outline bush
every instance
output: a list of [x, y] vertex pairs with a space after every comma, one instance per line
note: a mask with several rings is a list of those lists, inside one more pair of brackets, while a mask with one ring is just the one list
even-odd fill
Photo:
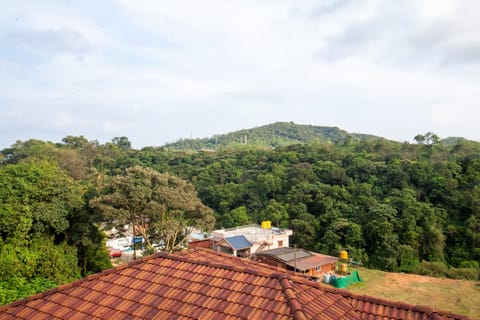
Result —
[[25, 297], [56, 287], [57, 285], [54, 281], [37, 277], [30, 280], [27, 280], [23, 278], [13, 277], [6, 281], [0, 282], [0, 305], [6, 304]]
[[470, 280], [479, 280], [480, 278], [480, 269], [476, 268], [450, 268], [449, 271], [449, 278], [455, 279]]
[[415, 267], [414, 273], [422, 275], [425, 275], [435, 277], [448, 277], [448, 268], [444, 263], [440, 262], [432, 262], [424, 261], [424, 259], [416, 269]]
[[477, 261], [471, 260], [467, 260], [469, 261], [463, 261], [459, 264], [459, 268], [472, 268], [479, 269], [479, 262]]
[[475, 267], [463, 268], [459, 268], [447, 267], [444, 263], [440, 262], [434, 262], [422, 261], [420, 265], [413, 271], [418, 274], [436, 277], [442, 277], [454, 279], [469, 280], [480, 280], [480, 269]]

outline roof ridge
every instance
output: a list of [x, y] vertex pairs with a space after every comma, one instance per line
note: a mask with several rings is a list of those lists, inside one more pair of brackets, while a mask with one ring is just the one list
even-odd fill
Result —
[[[281, 273], [289, 275], [293, 279], [301, 279], [306, 280], [306, 283], [311, 283], [307, 276], [300, 274], [294, 272], [294, 271], [276, 267], [256, 260], [251, 259], [247, 259], [234, 256], [224, 253], [215, 251], [209, 248], [198, 247], [194, 247], [179, 253], [182, 253], [188, 251], [201, 251], [210, 253], [214, 252], [216, 254], [220, 256], [227, 257], [231, 259], [237, 259], [242, 261], [242, 263], [252, 265], [252, 267], [259, 265], [263, 268], [271, 270], [272, 274], [281, 271]], [[264, 271], [254, 270], [257, 272], [262, 272]], [[214, 261], [208, 261], [209, 264]], [[237, 266], [235, 267], [242, 269], [241, 267]], [[220, 264], [224, 267], [226, 265]]]
[[[163, 252], [156, 255], [156, 258], [161, 257], [172, 260], [191, 263], [204, 266], [208, 266], [227, 270], [246, 273], [254, 275], [278, 280], [286, 297], [288, 303], [293, 312], [295, 319], [302, 320], [307, 320], [300, 303], [298, 302], [293, 289], [289, 282], [292, 281], [291, 275], [287, 273], [283, 273], [278, 270], [272, 268], [271, 272], [243, 267], [236, 265], [228, 265], [213, 261], [194, 260], [187, 256], [171, 254]], [[206, 251], [212, 253], [211, 249], [196, 247], [187, 250], [192, 251]], [[241, 259], [241, 258], [229, 255], [230, 258]], [[248, 260], [244, 260], [246, 261], [260, 264], [259, 262]], [[282, 280], [284, 283], [282, 286]]]
[[[157, 258], [161, 256], [161, 257], [166, 258], [173, 260], [192, 263], [199, 265], [208, 266], [228, 270], [241, 272], [248, 273], [254, 275], [271, 278], [279, 278], [275, 275], [279, 274], [277, 269], [271, 269], [271, 272], [256, 269], [252, 266], [253, 267], [244, 267], [236, 265], [228, 265], [215, 261], [192, 260], [191, 258], [181, 255], [177, 255], [165, 253], [157, 254]], [[208, 249], [202, 248], [192, 248], [191, 251], [207, 251], [211, 252], [213, 251]], [[248, 260], [248, 263], [255, 262], [255, 261]], [[232, 258], [241, 259], [238, 257], [234, 257]]]
[[[259, 261], [246, 258], [242, 258], [230, 255], [225, 253], [217, 252], [213, 250], [208, 248], [197, 247], [188, 250], [203, 251], [212, 253], [212, 251], [219, 255], [239, 260], [253, 268], [260, 266], [265, 269], [268, 269], [269, 271], [260, 270], [256, 269], [244, 268], [240, 266], [236, 265], [234, 270], [238, 271], [247, 270], [251, 270], [256, 274], [267, 277], [275, 277], [278, 275], [284, 276], [288, 276], [288, 278], [297, 282], [308, 283], [314, 282], [305, 275], [294, 272], [294, 271], [276, 267]], [[220, 264], [222, 267], [226, 265]], [[210, 260], [209, 264], [213, 262]]]
[[301, 304], [298, 300], [296, 296], [295, 292], [291, 284], [291, 280], [289, 276], [285, 274], [276, 273], [278, 274], [274, 274], [274, 278], [278, 279], [283, 292], [285, 296], [289, 306], [296, 320], [308, 320], [304, 312]]

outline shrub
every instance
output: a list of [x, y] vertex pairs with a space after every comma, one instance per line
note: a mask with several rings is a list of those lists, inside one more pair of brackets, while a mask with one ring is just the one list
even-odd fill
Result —
[[466, 261], [462, 261], [459, 265], [459, 268], [472, 268], [479, 269], [479, 262], [474, 260], [470, 260]]
[[437, 277], [448, 277], [448, 268], [444, 263], [440, 262], [431, 262], [425, 261], [423, 260], [420, 264], [414, 271], [414, 273], [430, 276]]
[[[455, 279], [468, 280], [480, 280], [480, 269], [473, 267], [463, 268], [459, 268], [447, 267], [444, 263], [440, 262], [434, 262], [422, 261], [420, 265], [413, 271], [418, 274], [436, 277], [443, 277]], [[474, 264], [464, 264], [469, 266]]]
[[476, 268], [450, 268], [449, 271], [449, 278], [455, 279], [472, 280], [479, 280], [480, 278], [480, 269]]

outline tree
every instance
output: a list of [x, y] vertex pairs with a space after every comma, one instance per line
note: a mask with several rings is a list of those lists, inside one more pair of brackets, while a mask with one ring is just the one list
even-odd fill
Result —
[[430, 132], [427, 132], [425, 135], [425, 140], [427, 144], [436, 145], [440, 140], [439, 136], [434, 133]]
[[82, 207], [74, 211], [69, 220], [69, 227], [66, 231], [68, 243], [77, 248], [78, 264], [81, 269], [82, 276], [87, 276], [88, 274], [100, 272], [105, 269], [111, 268], [111, 264], [109, 254], [106, 245], [106, 236], [103, 230], [98, 228], [102, 221], [102, 215], [96, 212], [88, 206], [88, 200], [97, 195], [93, 187], [91, 186], [85, 195]]
[[368, 249], [368, 253], [371, 265], [377, 267], [388, 270], [396, 271], [398, 264], [397, 258], [399, 258], [400, 246], [398, 236], [394, 227], [394, 224], [397, 218], [397, 213], [395, 209], [386, 204], [379, 204], [369, 210], [365, 227], [365, 236]]
[[4, 238], [8, 238], [14, 235], [18, 222], [22, 218], [27, 218], [31, 220], [31, 228], [27, 233], [41, 233], [56, 236], [62, 234], [69, 226], [68, 217], [75, 209], [81, 207], [83, 191], [79, 184], [75, 183], [68, 175], [52, 162], [44, 161], [31, 161], [14, 165], [8, 165], [0, 168], [0, 224], [2, 228]]
[[280, 203], [273, 199], [271, 199], [265, 209], [265, 213], [264, 215], [267, 220], [271, 220], [275, 222], [276, 226], [279, 227], [281, 226], [284, 227], [288, 226], [288, 220], [289, 218], [288, 213], [285, 207]]
[[[188, 227], [196, 227], [204, 229], [209, 229], [213, 227], [214, 223], [213, 211], [200, 201], [192, 184], [167, 173], [160, 173], [152, 169], [139, 166], [135, 166], [126, 169], [125, 175], [118, 175], [113, 178], [105, 194], [95, 198], [90, 201], [91, 206], [98, 209], [104, 213], [106, 219], [117, 224], [130, 224], [133, 228], [134, 236], [140, 235], [146, 240], [147, 251], [151, 251], [153, 241], [165, 242], [165, 251], [175, 251], [184, 241], [184, 237]], [[134, 246], [134, 258], [136, 258], [136, 251]]]
[[33, 159], [39, 160], [39, 159], [51, 161], [55, 160], [57, 157], [57, 149], [53, 143], [43, 141], [34, 139], [31, 139], [26, 141], [18, 141], [10, 148], [3, 150], [7, 163], [12, 164], [18, 163], [22, 161], [35, 160]]
[[[97, 156], [97, 149], [99, 145], [98, 141], [88, 141], [85, 137], [81, 136], [78, 137], [74, 136], [68, 136], [62, 139], [63, 144], [60, 145], [60, 151], [75, 151], [77, 154], [77, 158], [80, 158], [83, 163], [75, 163], [80, 160], [75, 159], [76, 161], [71, 160], [66, 162], [74, 162], [69, 166], [62, 166], [62, 163], [66, 163], [63, 159], [63, 155], [61, 152], [59, 162], [61, 167], [65, 167], [71, 174], [76, 172], [69, 168], [76, 167], [76, 170], [85, 172], [88, 169], [92, 170], [93, 168], [94, 161]], [[74, 178], [76, 177], [72, 175]]]
[[321, 241], [323, 247], [331, 254], [339, 255], [339, 249], [350, 247], [351, 248], [363, 248], [363, 238], [361, 226], [348, 220], [344, 218], [339, 218], [332, 221], [330, 225], [327, 228]]
[[245, 225], [252, 222], [251, 221], [249, 214], [248, 216], [247, 210], [245, 206], [241, 206], [230, 211], [224, 215], [223, 220], [224, 227], [228, 227], [226, 228], [238, 226]]
[[293, 232], [292, 242], [299, 247], [305, 249], [310, 250], [314, 249], [316, 241], [316, 235], [317, 223], [314, 216], [309, 213], [303, 213], [296, 218], [290, 221], [290, 228]]
[[68, 244], [67, 233], [73, 212], [81, 206], [83, 191], [79, 184], [75, 182], [53, 162], [43, 161], [27, 161], [17, 164], [7, 165], [0, 168], [0, 303], [5, 303], [46, 289], [59, 284], [72, 281], [80, 277], [76, 248]]
[[131, 149], [131, 143], [127, 137], [123, 136], [121, 137], [115, 137], [112, 139], [112, 143], [124, 150], [128, 150]]
[[438, 135], [434, 133], [430, 132], [427, 132], [427, 133], [423, 135], [421, 134], [417, 134], [414, 138], [414, 139], [417, 143], [422, 145], [424, 144], [431, 145], [435, 145], [439, 143], [440, 139]]
[[419, 134], [417, 134], [414, 138], [415, 141], [419, 144], [424, 144], [426, 140], [426, 139], [425, 135]]
[[89, 143], [88, 141], [83, 135], [79, 136], [70, 136], [70, 135], [62, 139], [62, 142], [67, 146], [74, 149], [82, 149], [88, 145]]

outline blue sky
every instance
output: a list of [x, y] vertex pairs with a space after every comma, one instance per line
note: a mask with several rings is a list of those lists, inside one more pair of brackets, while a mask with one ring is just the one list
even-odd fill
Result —
[[480, 4], [477, 0], [367, 1], [342, 0], [302, 1], [271, 0], [257, 1], [204, 0], [152, 1], [137, 0], [71, 1], [22, 1], [4, 1], [0, 15], [0, 148], [8, 147], [17, 141], [33, 138], [58, 142], [67, 135], [80, 135], [104, 143], [118, 136], [128, 136], [134, 147], [157, 146], [182, 138], [201, 137], [283, 121], [324, 126], [337, 126], [350, 132], [369, 133], [400, 141], [412, 141], [416, 134], [431, 131], [442, 137], [459, 136], [480, 141]]

